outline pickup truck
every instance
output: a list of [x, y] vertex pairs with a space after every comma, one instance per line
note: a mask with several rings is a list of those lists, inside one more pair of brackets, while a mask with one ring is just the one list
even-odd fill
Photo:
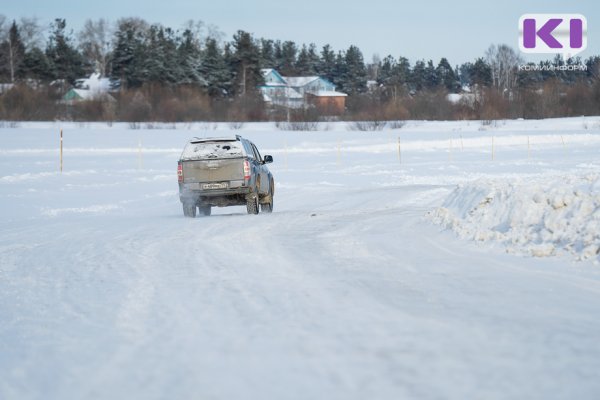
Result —
[[195, 217], [198, 209], [201, 216], [210, 216], [212, 206], [223, 207], [239, 205], [246, 205], [248, 214], [259, 214], [259, 206], [263, 212], [271, 213], [273, 209], [273, 199], [275, 191], [274, 177], [265, 165], [273, 162], [273, 157], [269, 155], [262, 157], [254, 144], [238, 135], [234, 137], [210, 138], [192, 138], [185, 147], [178, 162], [178, 171], [179, 195], [183, 208], [184, 217]]

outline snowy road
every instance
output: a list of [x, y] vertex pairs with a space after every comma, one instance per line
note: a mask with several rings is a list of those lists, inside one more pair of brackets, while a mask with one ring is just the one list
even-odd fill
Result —
[[[467, 399], [596, 399], [600, 393], [600, 270], [592, 262], [574, 262], [567, 256], [540, 259], [506, 254], [502, 247], [465, 242], [425, 220], [424, 213], [440, 205], [457, 183], [483, 175], [525, 180], [527, 176], [595, 169], [599, 145], [573, 144], [567, 157], [561, 145], [539, 150], [534, 161], [526, 162], [521, 149], [505, 148], [505, 160], [491, 165], [480, 147], [453, 157], [418, 148], [405, 154], [400, 167], [388, 134], [324, 132], [319, 135], [252, 131], [240, 132], [276, 156], [272, 170], [278, 183], [273, 215], [247, 216], [244, 208], [217, 209], [210, 218], [184, 219], [176, 194], [175, 162], [178, 149], [193, 132], [82, 131], [78, 135], [63, 175], [57, 174], [50, 129], [30, 130], [0, 130], [4, 142], [0, 152], [0, 399], [188, 398], [215, 399]], [[135, 148], [142, 139], [146, 150], [138, 153]], [[438, 135], [446, 141], [452, 126]], [[391, 144], [389, 154], [378, 150]]]

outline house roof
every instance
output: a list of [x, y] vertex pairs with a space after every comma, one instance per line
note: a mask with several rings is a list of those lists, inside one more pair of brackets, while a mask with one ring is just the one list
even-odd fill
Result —
[[78, 100], [87, 100], [100, 99], [110, 101], [116, 101], [114, 97], [109, 94], [98, 91], [94, 91], [85, 89], [75, 89], [73, 88], [64, 95], [63, 99], [67, 101]]
[[261, 73], [265, 79], [270, 73], [274, 74], [277, 79], [281, 81], [279, 82], [268, 82], [267, 85], [270, 86], [285, 86], [287, 85], [286, 78], [285, 78], [279, 74], [276, 70], [271, 68], [272, 69], [261, 69]]
[[285, 77], [285, 79], [289, 86], [294, 87], [301, 87], [305, 86], [314, 81], [320, 79], [320, 77], [318, 76], [307, 76], [305, 77]]
[[[278, 91], [283, 91], [282, 96], [289, 99], [302, 99], [303, 97], [304, 96], [294, 89], [286, 86], [282, 86], [282, 87], [275, 89]], [[262, 90], [263, 94], [267, 94], [270, 98], [276, 97], [276, 95], [272, 92], [268, 93], [266, 89], [272, 88], [271, 84], [266, 86], [261, 86], [260, 89]]]
[[79, 97], [84, 100], [91, 99], [95, 93], [90, 90], [82, 89], [73, 89], [73, 92]]
[[310, 91], [306, 93], [313, 95], [317, 97], [346, 97], [349, 96], [345, 93], [334, 91]]

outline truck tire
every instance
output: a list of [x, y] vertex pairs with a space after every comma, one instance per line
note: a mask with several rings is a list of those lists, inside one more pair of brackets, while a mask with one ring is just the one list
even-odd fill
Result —
[[259, 212], [258, 194], [254, 194], [256, 195], [251, 195], [247, 197], [246, 201], [247, 211], [248, 214], [258, 214]]
[[274, 197], [273, 192], [273, 184], [271, 184], [270, 192], [268, 198], [269, 198], [269, 202], [261, 204], [261, 212], [268, 213], [272, 213], [273, 209], [274, 200], [273, 197]]
[[196, 216], [196, 205], [192, 203], [183, 203], [183, 212], [185, 217], [195, 218]]

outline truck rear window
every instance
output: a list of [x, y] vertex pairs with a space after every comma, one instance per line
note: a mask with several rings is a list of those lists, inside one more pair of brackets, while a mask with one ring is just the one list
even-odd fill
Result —
[[190, 143], [185, 147], [180, 160], [214, 159], [233, 158], [244, 157], [243, 145], [238, 141], [225, 142], [223, 141], [215, 141], [217, 142], [212, 142]]

